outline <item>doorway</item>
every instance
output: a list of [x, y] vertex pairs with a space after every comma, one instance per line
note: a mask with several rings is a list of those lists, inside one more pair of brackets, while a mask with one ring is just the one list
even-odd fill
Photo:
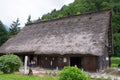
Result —
[[30, 62], [34, 60], [34, 55], [30, 55]]
[[70, 57], [70, 66], [77, 66], [78, 68], [82, 68], [81, 61], [81, 57]]

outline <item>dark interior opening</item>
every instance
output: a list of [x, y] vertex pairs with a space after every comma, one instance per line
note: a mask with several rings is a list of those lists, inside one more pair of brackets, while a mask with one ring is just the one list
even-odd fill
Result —
[[34, 55], [30, 55], [30, 62], [34, 59]]
[[81, 62], [81, 57], [70, 57], [70, 66], [75, 66], [75, 65], [79, 68], [81, 68], [82, 67]]

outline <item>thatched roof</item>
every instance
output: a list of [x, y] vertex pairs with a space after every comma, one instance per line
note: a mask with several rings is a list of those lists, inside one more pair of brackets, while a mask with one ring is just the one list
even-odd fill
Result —
[[89, 54], [99, 56], [103, 54], [104, 54], [105, 46], [106, 45], [108, 45], [107, 40], [108, 36], [107, 36], [109, 24], [111, 24], [110, 22], [111, 14], [111, 10], [104, 10], [106, 11], [101, 11], [97, 12], [71, 16], [58, 19], [51, 20], [47, 21], [44, 21], [36, 23], [26, 24], [26, 25], [19, 34], [12, 38], [7, 41], [0, 49], [0, 53], [18, 53], [33, 52], [36, 54], [62, 54], [60, 55], [69, 54]]

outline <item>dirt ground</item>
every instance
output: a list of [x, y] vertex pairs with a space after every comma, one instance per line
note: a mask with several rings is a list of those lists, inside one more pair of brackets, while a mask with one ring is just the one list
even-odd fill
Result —
[[[91, 78], [97, 78], [97, 79], [101, 78], [105, 78], [106, 80], [110, 79], [114, 80], [115, 79], [120, 80], [120, 72], [115, 68], [110, 68], [96, 73], [91, 73], [85, 72], [89, 75], [90, 75]], [[60, 71], [58, 70], [48, 70], [37, 67], [36, 68], [32, 68], [33, 75], [36, 75], [41, 77], [45, 77], [49, 76], [58, 77]], [[20, 73], [24, 74], [24, 70], [22, 67], [20, 70]], [[29, 72], [29, 68], [27, 71], [27, 75]]]

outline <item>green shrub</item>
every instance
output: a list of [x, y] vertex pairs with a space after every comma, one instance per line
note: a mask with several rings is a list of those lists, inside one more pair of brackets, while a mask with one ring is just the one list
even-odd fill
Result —
[[73, 67], [67, 66], [68, 67], [64, 67], [64, 69], [60, 72], [60, 76], [59, 80], [88, 80], [88, 76], [82, 71], [78, 68], [77, 67]]
[[111, 67], [116, 68], [118, 67], [118, 64], [111, 64]]
[[111, 59], [112, 65], [111, 63], [111, 67], [118, 67], [118, 66], [120, 63], [120, 57], [112, 57]]
[[19, 69], [22, 63], [22, 62], [18, 56], [11, 54], [7, 54], [9, 55], [4, 55], [0, 57], [0, 70], [4, 73], [13, 73], [14, 71]]
[[112, 57], [111, 60], [112, 63], [115, 64], [120, 64], [120, 57]]

